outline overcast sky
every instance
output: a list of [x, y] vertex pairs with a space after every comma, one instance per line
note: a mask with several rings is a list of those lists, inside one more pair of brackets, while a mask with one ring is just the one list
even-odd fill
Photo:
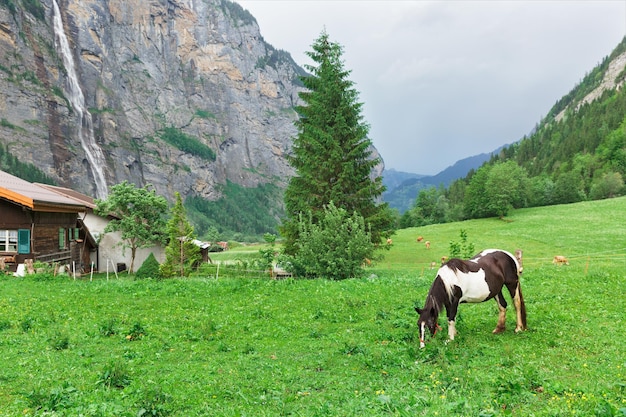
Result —
[[255, 17], [265, 40], [276, 48], [288, 51], [299, 65], [312, 63], [305, 53], [324, 28], [332, 41], [343, 45], [345, 65], [364, 105], [363, 117], [370, 126], [370, 137], [384, 159], [386, 168], [421, 174], [434, 175], [462, 158], [492, 151], [502, 145], [517, 141], [530, 132], [552, 106], [613, 50], [626, 34], [626, 0], [494, 1], [323, 0], [236, 0]]

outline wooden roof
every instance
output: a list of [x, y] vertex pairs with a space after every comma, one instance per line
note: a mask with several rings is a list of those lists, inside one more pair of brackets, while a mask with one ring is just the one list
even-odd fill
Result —
[[85, 210], [85, 204], [79, 202], [75, 200], [36, 184], [31, 183], [14, 176], [3, 171], [0, 171], [0, 198], [28, 208], [34, 211], [47, 212], [56, 212], [77, 213]]
[[34, 183], [37, 185], [68, 198], [74, 200], [78, 203], [83, 205], [88, 208], [92, 209], [96, 209], [96, 206], [94, 198], [68, 188], [56, 186], [46, 184]]

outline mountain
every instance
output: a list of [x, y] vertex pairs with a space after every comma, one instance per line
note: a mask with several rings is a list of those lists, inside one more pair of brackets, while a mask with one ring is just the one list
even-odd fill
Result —
[[125, 181], [141, 186], [151, 184], [157, 192], [172, 201], [177, 191], [186, 200], [220, 201], [226, 198], [225, 192], [244, 194], [263, 186], [264, 202], [275, 207], [255, 207], [271, 211], [282, 204], [281, 192], [294, 172], [285, 156], [290, 153], [297, 115], [294, 109], [303, 87], [299, 77], [307, 74], [285, 51], [277, 50], [264, 41], [255, 18], [238, 4], [227, 0], [38, 0], [30, 1], [2, 0], [0, 6], [0, 146], [5, 154], [19, 162], [36, 168], [58, 185], [100, 198], [106, 197], [109, 186]]
[[158, 193], [172, 199], [175, 192], [180, 192], [183, 198], [193, 195], [212, 200], [220, 197], [220, 184], [232, 182], [248, 188], [271, 182], [283, 187], [293, 171], [283, 156], [289, 152], [295, 130], [293, 123], [297, 116], [293, 108], [302, 89], [298, 76], [305, 73], [286, 52], [275, 49], [264, 41], [254, 17], [236, 3], [225, 0], [188, 1], [184, 0], [145, 1], [141, 0], [41, 0], [25, 2], [7, 0], [0, 3], [0, 87], [3, 93], [0, 99], [0, 142], [21, 161], [33, 164], [59, 184], [98, 197], [105, 197], [108, 186], [125, 180], [139, 185], [152, 184]]
[[392, 169], [383, 171], [383, 183], [387, 186], [387, 190], [383, 195], [383, 200], [388, 203], [390, 207], [398, 210], [401, 214], [412, 207], [420, 191], [433, 186], [438, 187], [442, 185], [447, 188], [453, 181], [464, 177], [472, 170], [478, 169], [482, 164], [491, 159], [492, 155], [497, 154], [503, 148], [501, 147], [490, 153], [484, 153], [459, 160], [452, 165], [435, 175], [431, 176], [399, 172]]

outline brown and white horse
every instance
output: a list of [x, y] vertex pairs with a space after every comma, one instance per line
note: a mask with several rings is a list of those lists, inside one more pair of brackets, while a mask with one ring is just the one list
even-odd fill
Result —
[[454, 340], [456, 334], [455, 321], [459, 303], [479, 303], [495, 297], [499, 310], [498, 324], [492, 333], [499, 333], [505, 330], [506, 309], [507, 305], [502, 292], [503, 288], [507, 288], [513, 300], [517, 315], [517, 325], [515, 331], [518, 332], [527, 329], [526, 311], [519, 280], [519, 276], [522, 272], [521, 259], [521, 251], [516, 252], [516, 257], [506, 251], [495, 249], [488, 249], [481, 252], [469, 260], [451, 259], [440, 268], [427, 296], [424, 308], [414, 308], [419, 315], [418, 324], [420, 339], [420, 348], [425, 346], [425, 333], [427, 328], [433, 337], [440, 328], [438, 324], [438, 315], [444, 306], [446, 310], [448, 319], [448, 332], [450, 340]]

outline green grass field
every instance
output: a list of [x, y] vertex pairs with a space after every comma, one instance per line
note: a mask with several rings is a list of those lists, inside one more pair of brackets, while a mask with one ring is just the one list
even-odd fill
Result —
[[[402, 230], [393, 236], [393, 244], [383, 260], [368, 268], [367, 278], [341, 281], [315, 280], [270, 280], [263, 274], [245, 278], [225, 274], [161, 281], [97, 277], [93, 280], [0, 277], [0, 416], [338, 416], [626, 416], [626, 338], [624, 334], [626, 298], [626, 197], [610, 200], [516, 211], [504, 221], [488, 219]], [[429, 265], [448, 253], [449, 241], [458, 240], [461, 228], [478, 250], [489, 247], [524, 250], [522, 285], [528, 313], [529, 331], [514, 334], [514, 308], [510, 308], [505, 334], [491, 335], [497, 319], [495, 302], [460, 306], [455, 342], [446, 343], [444, 330], [419, 350], [413, 305], [422, 304], [436, 272]], [[252, 256], [255, 249], [241, 247], [223, 254], [212, 254], [212, 259]], [[551, 263], [554, 254], [568, 256], [571, 265], [556, 266]], [[430, 250], [415, 240], [420, 235], [431, 242]], [[445, 330], [445, 317], [439, 319]]]

